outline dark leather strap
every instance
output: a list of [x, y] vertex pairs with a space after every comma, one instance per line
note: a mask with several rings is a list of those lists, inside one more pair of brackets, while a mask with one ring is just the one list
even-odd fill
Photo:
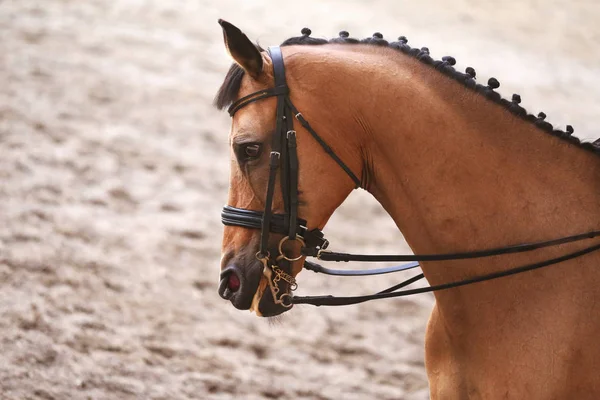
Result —
[[[296, 229], [298, 210], [298, 160], [296, 146], [296, 137], [293, 128], [293, 121], [291, 113], [286, 101], [287, 97], [287, 93], [278, 97], [277, 114], [277, 129], [274, 136], [279, 136], [279, 143], [287, 143], [287, 146], [281, 148], [282, 160], [281, 185], [285, 211], [287, 216], [286, 221], [288, 238], [293, 241], [296, 237]], [[286, 80], [285, 69], [281, 48], [277, 46], [267, 48], [273, 64], [274, 82], [276, 87], [287, 86]]]
[[[251, 229], [261, 229], [263, 218], [263, 212], [256, 211], [237, 208], [230, 206], [225, 206], [222, 211], [221, 216], [222, 223], [227, 226], [239, 226]], [[307, 222], [299, 217], [296, 224], [296, 235], [300, 236], [308, 247], [312, 247], [325, 249], [328, 245], [328, 241], [324, 237], [323, 232], [316, 228], [312, 230], [308, 231], [306, 227]], [[285, 215], [272, 213], [270, 219], [269, 232], [279, 234], [288, 234], [285, 224]]]
[[338, 165], [342, 168], [355, 184], [355, 188], [361, 187], [361, 181], [352, 171], [335, 153], [331, 148], [318, 134], [310, 125], [308, 122], [293, 104], [288, 96], [286, 99], [288, 106], [291, 110], [297, 119], [300, 123], [311, 135], [321, 146], [330, 157], [334, 159]]
[[298, 175], [299, 169], [297, 153], [296, 132], [291, 129], [287, 131], [288, 156], [289, 200], [289, 219], [288, 236], [289, 240], [294, 240], [296, 237], [296, 223], [298, 215]]
[[399, 289], [409, 285], [420, 280], [424, 278], [424, 274], [421, 273], [396, 285], [393, 286], [379, 292], [378, 293], [378, 294], [389, 293], [393, 292]]
[[422, 288], [411, 289], [398, 292], [385, 292], [372, 295], [347, 297], [321, 296], [293, 296], [291, 300], [293, 304], [309, 304], [317, 306], [338, 306], [356, 304], [372, 300], [379, 299], [401, 297], [416, 294], [438, 291], [496, 279], [529, 271], [556, 264], [586, 255], [595, 251], [600, 250], [600, 243], [568, 254], [567, 255], [536, 263], [526, 265], [506, 270], [470, 278], [458, 281]]
[[[323, 148], [328, 155], [344, 170], [354, 183], [356, 188], [361, 187], [361, 181], [352, 171], [337, 155], [332, 149], [318, 134], [310, 125], [289, 99], [289, 90], [286, 83], [285, 76], [285, 69], [280, 47], [269, 47], [268, 50], [272, 60], [274, 69], [275, 87], [252, 93], [239, 99], [227, 109], [231, 117], [239, 110], [249, 104], [265, 98], [277, 96], [284, 96], [287, 106], [290, 111], [300, 123]], [[278, 136], [281, 131], [277, 130], [274, 136]], [[277, 109], [278, 115], [280, 110], [280, 104]], [[289, 122], [291, 125], [291, 118], [287, 117]]]
[[252, 93], [239, 99], [228, 107], [228, 112], [231, 117], [240, 109], [251, 103], [265, 98], [288, 94], [289, 90], [287, 86], [280, 86]]
[[[261, 229], [262, 218], [263, 212], [242, 209], [230, 206], [225, 206], [222, 211], [221, 216], [223, 224], [229, 226], [240, 226], [252, 229]], [[281, 234], [286, 233], [283, 220], [286, 217], [282, 214], [272, 214], [270, 228], [269, 227], [270, 232]], [[302, 233], [306, 225], [306, 221], [302, 219], [298, 219], [299, 228], [296, 233]]]
[[270, 230], [270, 226], [272, 213], [272, 205], [274, 193], [275, 181], [277, 170], [279, 166], [280, 153], [274, 151], [270, 153], [269, 174], [265, 204], [265, 210], [262, 217], [261, 225], [260, 254], [262, 257], [266, 257], [268, 253], [268, 238]]
[[574, 235], [552, 240], [527, 244], [521, 244], [490, 249], [486, 250], [440, 254], [418, 255], [368, 255], [341, 253], [326, 251], [317, 251], [307, 248], [303, 249], [303, 254], [309, 256], [314, 256], [323, 261], [338, 261], [346, 262], [351, 261], [374, 262], [395, 262], [418, 261], [442, 261], [480, 258], [506, 254], [511, 254], [531, 251], [547, 247], [556, 246], [562, 244], [590, 239], [600, 236], [600, 231], [593, 231], [585, 233]]
[[282, 86], [286, 86], [285, 66], [283, 62], [283, 57], [281, 49], [279, 46], [268, 46], [268, 52], [271, 58], [273, 64], [274, 82], [276, 87]]

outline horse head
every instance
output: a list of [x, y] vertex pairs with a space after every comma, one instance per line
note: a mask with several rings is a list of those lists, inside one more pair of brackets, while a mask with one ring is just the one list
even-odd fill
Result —
[[[295, 62], [286, 60], [286, 69], [282, 76], [283, 82], [276, 82], [272, 55], [252, 43], [238, 28], [227, 22], [219, 20], [223, 29], [225, 45], [234, 62], [216, 98], [217, 107], [223, 108], [229, 105], [232, 117], [232, 127], [229, 135], [231, 170], [228, 204], [224, 213], [224, 222], [229, 217], [239, 222], [225, 227], [222, 249], [220, 295], [239, 309], [250, 309], [263, 317], [277, 315], [290, 308], [289, 295], [295, 284], [295, 277], [302, 269], [304, 258], [300, 252], [310, 232], [316, 232], [323, 227], [333, 212], [359, 182], [353, 172], [350, 179], [345, 170], [336, 166], [336, 162], [323, 147], [323, 143], [336, 141], [339, 129], [319, 125], [319, 139], [315, 139], [307, 129], [298, 122], [294, 125], [291, 120], [304, 117], [293, 114], [283, 98], [290, 93], [293, 100], [303, 104], [303, 112], [317, 116], [324, 113], [317, 106], [302, 102], [302, 93], [310, 89], [311, 80], [303, 76], [304, 85], [300, 85], [294, 71]], [[360, 170], [360, 156], [348, 139], [342, 146], [334, 146], [335, 157], [350, 171]], [[274, 214], [273, 219], [265, 229], [251, 229], [260, 227], [265, 212]], [[261, 234], [266, 228], [269, 232], [263, 237], [261, 249]]]

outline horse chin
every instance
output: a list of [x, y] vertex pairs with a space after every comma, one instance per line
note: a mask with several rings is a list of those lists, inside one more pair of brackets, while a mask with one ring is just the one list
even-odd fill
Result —
[[[291, 307], [286, 307], [280, 304], [276, 304], [268, 284], [266, 277], [263, 277], [260, 282], [253, 299], [250, 311], [254, 311], [257, 316], [264, 317], [275, 317], [291, 309]], [[289, 287], [282, 285], [281, 290], [288, 291]]]

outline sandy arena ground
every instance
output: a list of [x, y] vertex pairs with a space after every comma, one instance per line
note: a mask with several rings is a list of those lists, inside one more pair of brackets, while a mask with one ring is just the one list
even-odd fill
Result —
[[[237, 310], [217, 296], [221, 234], [220, 215], [228, 187], [227, 115], [212, 109], [211, 100], [229, 65], [216, 18], [227, 18], [264, 45], [275, 44], [309, 26], [315, 36], [332, 36], [344, 28], [360, 38], [381, 30], [388, 39], [406, 34], [413, 46], [428, 46], [436, 58], [449, 54], [457, 57], [460, 67], [475, 66], [481, 82], [494, 75], [501, 81], [503, 94], [520, 93], [531, 112], [545, 111], [554, 125], [573, 124], [579, 137], [595, 138], [600, 105], [600, 3], [593, 1], [521, 1], [423, 0], [418, 2], [384, 0], [356, 1], [179, 0], [175, 1], [112, 0], [0, 0], [0, 399], [417, 399], [429, 398], [423, 362], [423, 335], [433, 297], [423, 296], [334, 309], [298, 307], [274, 323]], [[337, 213], [326, 230], [336, 250], [372, 252], [406, 251], [402, 238], [380, 207], [363, 192], [356, 192]], [[389, 277], [360, 280], [322, 277], [306, 272], [299, 277], [301, 293], [355, 294], [372, 292], [400, 279]]]

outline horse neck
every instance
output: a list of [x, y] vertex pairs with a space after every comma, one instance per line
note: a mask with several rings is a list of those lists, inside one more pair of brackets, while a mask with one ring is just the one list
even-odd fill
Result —
[[408, 77], [409, 82], [393, 85], [398, 73], [393, 73], [373, 98], [377, 100], [364, 110], [373, 134], [369, 154], [372, 159], [372, 181], [368, 189], [388, 211], [417, 253], [479, 249], [554, 238], [600, 228], [600, 216], [597, 205], [600, 200], [600, 159], [595, 155], [546, 133], [531, 123], [515, 117], [504, 108], [471, 91], [434, 70], [408, 60], [407, 64], [394, 65]]
[[[526, 242], [546, 240], [600, 228], [600, 157], [556, 138], [530, 123], [515, 117], [502, 107], [415, 60], [388, 49], [364, 49], [360, 50], [333, 51], [314, 59], [305, 55], [305, 63], [333, 64], [330, 74], [321, 73], [321, 78], [310, 83], [321, 104], [328, 104], [326, 112], [315, 112], [315, 126], [335, 125], [346, 137], [329, 139], [336, 144], [359, 141], [361, 160], [353, 165], [367, 165], [367, 188], [392, 217], [415, 253], [469, 251]], [[509, 261], [524, 261], [527, 257], [518, 255], [490, 261], [461, 262], [461, 268], [442, 268], [425, 263], [423, 270], [431, 283], [440, 283], [509, 266]], [[296, 82], [311, 80], [306, 74], [297, 78]], [[552, 249], [538, 256], [549, 258]], [[335, 121], [326, 121], [332, 115], [336, 116]], [[311, 104], [309, 99], [301, 108]]]

